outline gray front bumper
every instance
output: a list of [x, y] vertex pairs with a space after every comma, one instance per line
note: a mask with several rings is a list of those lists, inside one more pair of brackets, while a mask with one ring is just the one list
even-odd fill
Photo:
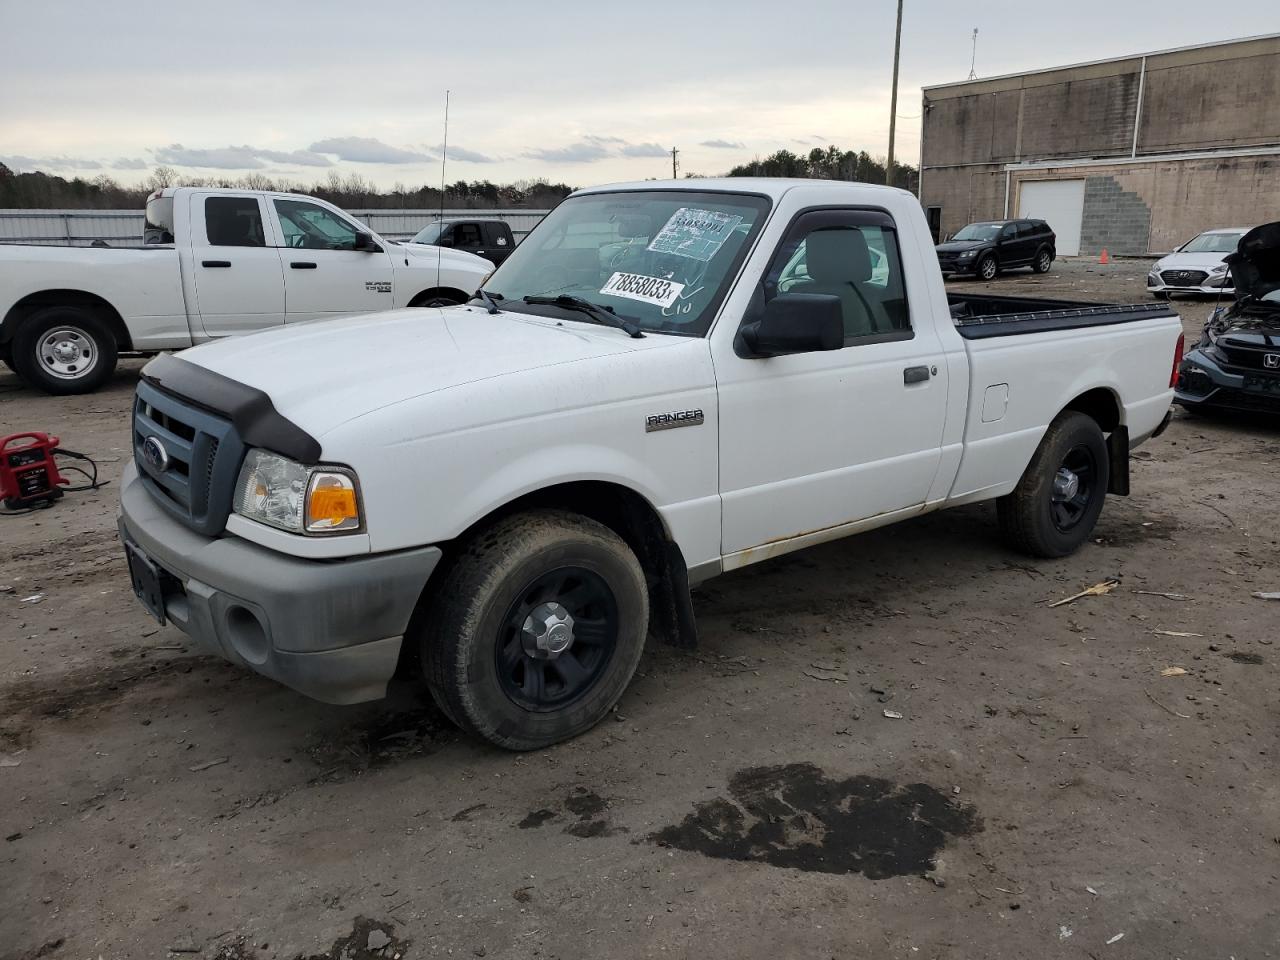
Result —
[[195, 533], [168, 515], [139, 481], [132, 463], [121, 478], [120, 537], [143, 551], [169, 578], [164, 600], [166, 617], [203, 649], [276, 680], [320, 701], [348, 704], [382, 697], [397, 665], [403, 636], [424, 585], [442, 556], [439, 548], [431, 547], [338, 560], [318, 561], [291, 557], [232, 536], [211, 538]]

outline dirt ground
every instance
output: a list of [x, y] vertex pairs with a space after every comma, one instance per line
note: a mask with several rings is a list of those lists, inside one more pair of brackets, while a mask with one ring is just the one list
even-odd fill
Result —
[[[1130, 499], [1110, 498], [1091, 545], [1064, 561], [1027, 561], [1000, 545], [989, 505], [951, 511], [780, 559], [712, 581], [695, 594], [703, 645], [696, 653], [653, 648], [613, 719], [573, 742], [532, 755], [509, 755], [464, 739], [411, 687], [382, 703], [343, 708], [321, 705], [248, 673], [189, 652], [176, 628], [158, 628], [131, 595], [114, 526], [116, 487], [69, 496], [52, 510], [0, 523], [0, 957], [412, 958], [416, 957], [609, 958], [1250, 958], [1280, 955], [1279, 605], [1250, 595], [1280, 589], [1280, 426], [1196, 419], [1179, 413], [1167, 433], [1138, 452]], [[103, 393], [65, 400], [36, 395], [0, 371], [0, 432], [40, 428], [99, 460], [115, 482], [128, 455], [128, 407], [141, 362], [128, 361]], [[1140, 301], [1145, 262], [1073, 263], [989, 284], [997, 292]], [[1052, 608], [1048, 603], [1113, 577], [1115, 592]], [[1189, 331], [1197, 330], [1209, 303], [1177, 301]]]

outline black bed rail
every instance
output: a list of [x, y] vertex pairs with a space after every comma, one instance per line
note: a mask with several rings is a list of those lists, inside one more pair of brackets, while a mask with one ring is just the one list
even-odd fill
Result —
[[1140, 304], [1077, 306], [1068, 308], [981, 315], [957, 318], [954, 322], [961, 335], [968, 339], [979, 339], [989, 337], [1072, 329], [1091, 326], [1102, 326], [1158, 318], [1179, 316], [1166, 304]]

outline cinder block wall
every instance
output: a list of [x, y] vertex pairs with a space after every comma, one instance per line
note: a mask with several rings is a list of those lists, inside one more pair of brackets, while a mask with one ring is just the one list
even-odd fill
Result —
[[[1020, 184], [1030, 180], [1059, 179], [1085, 179], [1080, 255], [1097, 255], [1104, 247], [1112, 255], [1137, 255], [1168, 252], [1203, 230], [1236, 226], [1251, 226], [1280, 219], [1280, 157], [1226, 157], [1179, 161], [1140, 161], [1129, 164], [1100, 166], [1063, 166], [1045, 170], [1015, 172], [1012, 176], [1010, 215], [1017, 215]], [[1004, 210], [1002, 191], [999, 210]]]
[[[1016, 180], [1069, 176], [1087, 179], [1081, 253], [1095, 253], [1104, 245], [1111, 252], [1139, 253], [1168, 251], [1202, 229], [1280, 219], [1280, 156], [1211, 158], [1175, 162], [1157, 159], [1159, 154], [1280, 147], [1280, 36], [1148, 54], [1144, 77], [1142, 55], [1097, 63], [927, 88], [923, 94], [921, 203], [942, 208], [941, 230], [949, 234], [971, 220], [998, 219], [1005, 214], [1005, 165], [1062, 160], [1062, 167], [1013, 172], [1010, 177], [1009, 213], [1017, 215]], [[1134, 164], [1072, 167], [1071, 160], [1127, 158], [1136, 150]]]

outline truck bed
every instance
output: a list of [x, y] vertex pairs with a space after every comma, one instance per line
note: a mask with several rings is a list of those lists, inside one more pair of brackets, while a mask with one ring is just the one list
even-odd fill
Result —
[[1176, 316], [1167, 303], [1101, 304], [1077, 301], [975, 294], [956, 294], [948, 292], [948, 301], [953, 320], [959, 333], [966, 339], [978, 339], [1127, 323], [1159, 317]]

